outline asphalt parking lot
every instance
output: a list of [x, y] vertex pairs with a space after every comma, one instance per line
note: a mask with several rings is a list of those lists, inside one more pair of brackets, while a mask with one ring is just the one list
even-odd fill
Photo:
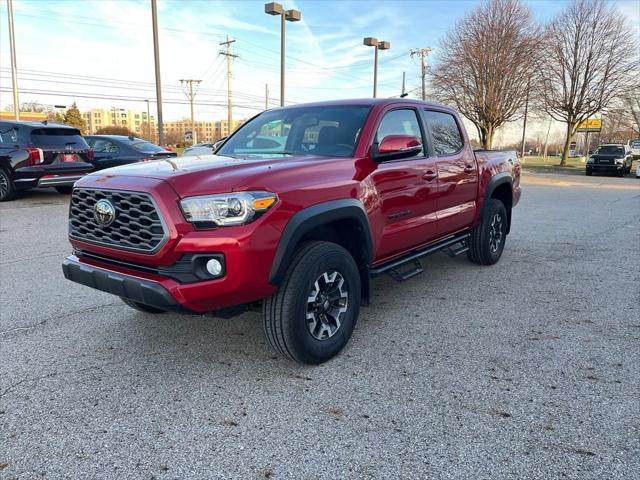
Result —
[[621, 178], [526, 174], [524, 192], [502, 260], [494, 267], [480, 267], [440, 254], [425, 260], [425, 273], [399, 286], [387, 277], [376, 281], [373, 305], [364, 309], [350, 344], [339, 357], [319, 367], [302, 367], [275, 356], [263, 338], [258, 313], [226, 319], [168, 314], [153, 317], [129, 309], [116, 298], [64, 280], [59, 263], [70, 249], [66, 239], [68, 197], [44, 190], [0, 206], [0, 478], [159, 478], [293, 478], [297, 479], [384, 478], [520, 479], [524, 478], [631, 479], [640, 474], [640, 180]]

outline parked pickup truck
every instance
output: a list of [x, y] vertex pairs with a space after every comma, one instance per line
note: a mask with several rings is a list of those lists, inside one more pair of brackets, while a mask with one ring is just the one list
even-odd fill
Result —
[[371, 278], [387, 273], [400, 282], [422, 272], [420, 257], [439, 251], [455, 256], [466, 252], [472, 263], [494, 265], [501, 256], [512, 222], [512, 209], [520, 200], [520, 163], [514, 151], [473, 151], [459, 115], [446, 106], [404, 99], [367, 99], [306, 104], [264, 111], [244, 124], [210, 156], [172, 158], [124, 166], [93, 173], [76, 182], [71, 198], [69, 235], [74, 251], [62, 264], [66, 279], [119, 296], [129, 306], [150, 314], [170, 311], [213, 312], [224, 317], [261, 306], [265, 335], [276, 352], [296, 361], [313, 364], [324, 362], [339, 353], [351, 336], [361, 307], [371, 299]]

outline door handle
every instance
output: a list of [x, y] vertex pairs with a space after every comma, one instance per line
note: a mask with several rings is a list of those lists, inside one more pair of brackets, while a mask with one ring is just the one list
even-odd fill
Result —
[[435, 172], [431, 170], [427, 170], [423, 175], [423, 179], [424, 179], [429, 182], [434, 180], [437, 176], [436, 172]]
[[463, 171], [468, 174], [474, 173], [475, 171], [475, 167], [472, 165], [466, 165], [466, 166]]

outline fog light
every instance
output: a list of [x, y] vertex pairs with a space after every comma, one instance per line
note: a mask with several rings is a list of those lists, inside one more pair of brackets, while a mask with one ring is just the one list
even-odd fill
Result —
[[222, 265], [220, 261], [216, 259], [209, 259], [206, 264], [206, 268], [209, 274], [213, 276], [217, 276], [221, 274], [222, 272]]

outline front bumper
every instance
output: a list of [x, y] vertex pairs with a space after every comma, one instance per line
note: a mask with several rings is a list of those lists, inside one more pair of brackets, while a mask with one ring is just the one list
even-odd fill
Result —
[[69, 257], [63, 261], [62, 267], [65, 278], [80, 284], [147, 305], [170, 311], [185, 311], [160, 283], [119, 273], [80, 263], [76, 257]]
[[612, 173], [621, 171], [626, 165], [620, 164], [586, 164], [586, 171], [596, 172], [600, 172], [605, 173], [605, 172]]

